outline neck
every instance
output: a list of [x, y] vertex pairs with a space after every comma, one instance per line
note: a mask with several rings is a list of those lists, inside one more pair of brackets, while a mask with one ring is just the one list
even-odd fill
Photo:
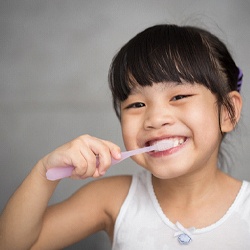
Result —
[[168, 219], [174, 223], [178, 221], [186, 228], [191, 227], [202, 228], [212, 224], [222, 218], [234, 201], [236, 196], [240, 189], [241, 182], [228, 176], [216, 168], [212, 172], [203, 171], [203, 174], [194, 174], [191, 176], [166, 180], [163, 180], [153, 177], [152, 180], [154, 191], [160, 206]]
[[157, 198], [177, 203], [181, 206], [189, 206], [196, 205], [198, 201], [202, 201], [220, 190], [220, 187], [229, 177], [218, 169], [214, 168], [215, 169], [210, 169], [201, 173], [193, 173], [192, 176], [188, 176], [165, 180], [159, 179], [155, 177], [152, 178], [152, 182], [154, 187]]

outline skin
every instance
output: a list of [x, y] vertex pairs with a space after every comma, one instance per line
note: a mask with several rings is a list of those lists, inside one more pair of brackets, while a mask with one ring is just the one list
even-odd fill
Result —
[[[194, 227], [201, 228], [212, 224], [223, 216], [234, 200], [240, 188], [241, 183], [218, 170], [217, 165], [218, 152], [221, 141], [221, 134], [215, 96], [211, 92], [201, 85], [184, 84], [177, 86], [170, 83], [162, 83], [147, 87], [134, 89], [129, 97], [121, 105], [121, 125], [125, 145], [128, 150], [154, 143], [162, 139], [183, 139], [183, 143], [174, 148], [161, 152], [154, 152], [133, 156], [135, 162], [152, 172], [152, 178], [155, 194], [164, 213], [174, 224], [177, 220], [186, 227]], [[73, 165], [75, 169], [72, 175], [73, 179], [83, 179], [89, 177], [101, 177], [110, 166], [111, 158], [120, 159], [120, 149], [116, 144], [87, 135], [83, 135], [53, 151], [39, 161], [8, 202], [0, 218], [0, 249], [60, 249], [100, 230], [104, 230], [113, 238], [114, 225], [120, 209], [127, 195], [131, 182], [131, 176], [110, 177], [94, 181], [79, 190], [68, 199], [62, 203], [47, 207], [48, 202], [59, 182], [48, 181], [45, 176], [47, 168], [58, 167]], [[228, 116], [227, 110], [222, 108], [220, 119], [222, 132], [230, 132], [234, 126]], [[236, 121], [239, 120], [242, 105], [240, 94], [231, 91], [230, 95], [236, 111]], [[96, 169], [96, 154], [99, 154], [100, 164]]]
[[[122, 114], [121, 118], [122, 130], [126, 147], [130, 149], [147, 145], [163, 139], [183, 138], [184, 143], [172, 149], [162, 152], [139, 155], [133, 157], [136, 162], [153, 173], [153, 184], [155, 193], [163, 211], [172, 222], [180, 221], [185, 227], [205, 227], [215, 222], [223, 216], [233, 202], [240, 188], [241, 183], [225, 174], [217, 168], [218, 152], [222, 137], [221, 132], [231, 132], [234, 127], [225, 108], [221, 109], [220, 122], [216, 102], [216, 97], [207, 89], [201, 85], [182, 84], [177, 86], [170, 83], [166, 84], [155, 84], [151, 87], [135, 88], [129, 97], [121, 106]], [[242, 104], [240, 95], [236, 92], [230, 93], [236, 112], [236, 122], [239, 118]]]

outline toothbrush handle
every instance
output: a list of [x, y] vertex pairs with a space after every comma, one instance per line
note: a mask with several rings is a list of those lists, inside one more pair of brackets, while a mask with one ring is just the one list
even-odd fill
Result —
[[46, 175], [47, 179], [52, 181], [57, 180], [68, 177], [70, 177], [74, 168], [75, 167], [70, 166], [68, 167], [51, 168], [47, 170]]
[[132, 157], [135, 153], [134, 154], [134, 150], [130, 151], [121, 152], [121, 159], [117, 160], [113, 158], [111, 160], [111, 165], [114, 165], [130, 157], [131, 155]]
[[[52, 181], [62, 179], [68, 177], [70, 177], [72, 174], [73, 169], [74, 171], [74, 167], [72, 166], [67, 166], [69, 167], [64, 167], [52, 168], [48, 169], [46, 173], [46, 177], [47, 179]], [[99, 158], [97, 155], [96, 160], [96, 166], [100, 165], [99, 164]]]
[[[47, 179], [52, 181], [62, 179], [68, 177], [70, 177], [74, 168], [73, 166], [67, 166], [69, 167], [65, 167], [51, 168], [47, 170], [46, 175]], [[128, 152], [121, 153], [122, 155], [122, 159], [118, 160], [115, 160], [113, 157], [111, 160], [111, 165], [114, 165], [129, 157], [129, 154], [125, 154]], [[97, 157], [97, 166], [99, 165], [99, 161]]]
[[[68, 166], [70, 167], [66, 167], [52, 168], [48, 170], [47, 169], [46, 176], [49, 181], [50, 180], [56, 180], [68, 177], [70, 177], [74, 168], [73, 166]], [[121, 152], [121, 159], [119, 160], [114, 159], [113, 157], [111, 160], [111, 165], [114, 165], [136, 154], [144, 153], [154, 149], [152, 146], [148, 146], [150, 147], [139, 148], [134, 150], [129, 151]], [[97, 156], [97, 167], [99, 164], [99, 160]]]
[[151, 151], [155, 149], [155, 147], [153, 146], [147, 146], [149, 147], [138, 148], [133, 150], [122, 152], [121, 153], [121, 159], [119, 160], [112, 159], [112, 163], [111, 164], [113, 165], [118, 163], [128, 158], [137, 154], [139, 154]]

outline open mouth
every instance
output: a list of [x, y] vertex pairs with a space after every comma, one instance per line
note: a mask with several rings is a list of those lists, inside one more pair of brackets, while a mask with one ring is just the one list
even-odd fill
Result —
[[172, 145], [171, 148], [174, 148], [179, 146], [183, 144], [187, 139], [186, 137], [172, 137], [170, 138], [160, 139], [149, 141], [146, 143], [146, 146], [151, 146], [157, 144], [162, 144], [167, 143]]

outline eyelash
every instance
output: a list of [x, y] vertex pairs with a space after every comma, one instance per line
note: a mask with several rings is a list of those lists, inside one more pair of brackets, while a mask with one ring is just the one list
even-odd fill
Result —
[[174, 96], [171, 100], [172, 101], [176, 101], [192, 96], [190, 95], [176, 95], [178, 96]]
[[135, 108], [140, 108], [145, 106], [145, 104], [141, 102], [135, 102], [137, 103], [133, 103], [127, 106], [126, 109]]
[[[144, 103], [140, 102], [137, 102], [133, 103], [127, 106], [126, 109], [135, 108], [135, 109], [144, 107], [145, 105]], [[186, 98], [192, 96], [190, 95], [178, 95], [174, 96], [171, 100], [172, 101], [178, 101]]]

